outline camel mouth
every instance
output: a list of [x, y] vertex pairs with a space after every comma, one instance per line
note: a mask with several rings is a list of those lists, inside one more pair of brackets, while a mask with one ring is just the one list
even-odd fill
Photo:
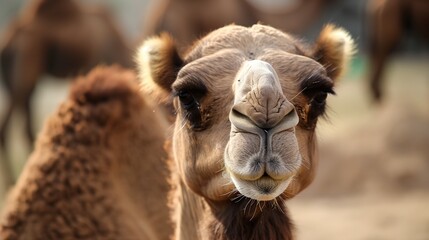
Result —
[[[282, 157], [276, 154], [272, 154], [271, 157], [238, 158], [230, 156], [229, 152], [225, 151], [224, 159], [225, 169], [238, 192], [246, 197], [260, 201], [269, 201], [273, 200], [285, 192], [302, 165], [302, 158], [300, 154], [287, 157]], [[241, 164], [245, 161], [245, 165]]]
[[246, 197], [256, 200], [261, 201], [269, 201], [273, 200], [282, 194], [287, 188], [291, 182], [294, 175], [284, 179], [277, 180], [265, 175], [255, 180], [246, 180], [239, 177], [232, 172], [230, 172], [230, 176], [232, 181], [239, 192]]

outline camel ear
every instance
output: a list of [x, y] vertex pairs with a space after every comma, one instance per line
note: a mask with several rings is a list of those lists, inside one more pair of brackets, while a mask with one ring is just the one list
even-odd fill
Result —
[[347, 31], [343, 29], [330, 24], [327, 24], [320, 33], [316, 43], [314, 55], [315, 59], [323, 65], [326, 69], [329, 77], [334, 80], [338, 79], [346, 70], [350, 60], [355, 51], [355, 45], [353, 40]]
[[150, 95], [157, 101], [166, 103], [169, 98], [171, 90], [171, 86], [175, 80], [180, 69], [183, 65], [183, 62], [178, 53], [178, 51], [174, 41], [170, 35], [164, 33], [157, 37], [150, 38], [143, 42], [138, 51], [136, 59], [138, 66], [139, 74], [142, 90], [145, 93]]

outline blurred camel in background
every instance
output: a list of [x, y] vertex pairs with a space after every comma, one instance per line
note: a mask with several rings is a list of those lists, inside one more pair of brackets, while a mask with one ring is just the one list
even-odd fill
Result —
[[290, 0], [285, 2], [280, 9], [274, 10], [262, 9], [249, 0], [160, 0], [152, 2], [152, 5], [147, 12], [147, 18], [144, 29], [143, 38], [162, 32], [169, 32], [177, 42], [182, 51], [194, 41], [209, 32], [213, 30], [224, 26], [233, 23], [244, 26], [250, 26], [259, 22], [293, 33], [300, 33], [318, 18], [323, 7], [329, 0]]
[[60, 78], [65, 78], [85, 73], [97, 64], [108, 64], [117, 63], [125, 67], [132, 67], [131, 50], [110, 13], [101, 6], [88, 6], [73, 0], [31, 0], [16, 19], [12, 22], [6, 31], [0, 44], [0, 50], [2, 78], [8, 96], [6, 108], [0, 127], [0, 146], [6, 152], [7, 132], [12, 113], [16, 110], [23, 110], [25, 120], [25, 133], [30, 143], [34, 141], [34, 132], [32, 126], [31, 107], [30, 100], [36, 85], [45, 73]]
[[374, 0], [369, 2], [368, 10], [369, 16], [369, 22], [371, 27], [369, 36], [370, 78], [370, 87], [372, 96], [376, 101], [380, 101], [383, 97], [382, 86], [382, 76], [383, 70], [388, 58], [399, 44], [401, 39], [406, 33], [406, 31], [412, 31], [424, 39], [429, 44], [429, 1], [425, 0]]
[[0, 239], [136, 239], [167, 240], [173, 233], [173, 223], [169, 221], [168, 194], [170, 190], [168, 164], [170, 160], [164, 146], [167, 123], [161, 115], [150, 103], [149, 98], [140, 93], [137, 79], [134, 72], [115, 67], [97, 67], [84, 77], [79, 77], [72, 86], [69, 95], [46, 122], [37, 138], [35, 149], [25, 166], [16, 185], [10, 193], [0, 217]]

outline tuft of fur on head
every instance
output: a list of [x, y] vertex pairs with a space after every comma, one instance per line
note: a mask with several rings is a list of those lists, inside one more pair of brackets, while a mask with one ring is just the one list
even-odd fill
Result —
[[335, 26], [331, 24], [327, 24], [323, 29], [319, 35], [318, 40], [317, 38], [314, 54], [313, 54], [317, 61], [324, 65], [327, 71], [330, 78], [334, 80], [339, 78], [342, 74], [346, 72], [347, 68], [352, 56], [355, 52], [355, 44], [349, 33], [343, 29]]
[[171, 84], [175, 81], [177, 74], [183, 63], [183, 62], [179, 55], [175, 42], [170, 35], [166, 33], [162, 33], [159, 37], [153, 37], [146, 40], [143, 43], [139, 48], [136, 56], [136, 60], [138, 67], [142, 91], [152, 97], [156, 100], [162, 102], [166, 102], [171, 92]]

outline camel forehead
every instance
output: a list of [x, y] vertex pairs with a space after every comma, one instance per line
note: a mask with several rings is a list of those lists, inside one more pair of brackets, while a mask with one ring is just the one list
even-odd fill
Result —
[[260, 25], [255, 25], [249, 28], [240, 26], [230, 25], [213, 32], [199, 41], [194, 47], [185, 60], [185, 65], [179, 72], [177, 79], [172, 87], [177, 91], [189, 88], [196, 90], [203, 88], [209, 92], [230, 92], [234, 77], [245, 62], [249, 60], [261, 60], [270, 64], [276, 72], [281, 80], [284, 94], [293, 96], [295, 91], [299, 91], [301, 86], [309, 79], [315, 79], [315, 75], [326, 79], [326, 70], [322, 65], [313, 59], [307, 56], [299, 49], [300, 45], [299, 41], [284, 33], [268, 26]]
[[320, 63], [308, 57], [297, 54], [290, 53], [285, 51], [269, 48], [263, 48], [263, 52], [253, 58], [249, 58], [249, 54], [241, 49], [230, 48], [222, 49], [209, 55], [203, 56], [193, 61], [186, 64], [179, 72], [178, 77], [173, 86], [174, 89], [181, 89], [183, 85], [190, 87], [202, 84], [210, 89], [215, 88], [219, 88], [220, 83], [229, 88], [234, 80], [234, 77], [243, 66], [244, 62], [254, 59], [266, 62], [269, 67], [273, 69], [280, 78], [292, 84], [292, 82], [300, 84], [315, 76], [326, 78], [326, 70]]
[[225, 49], [238, 49], [252, 57], [264, 54], [267, 49], [276, 49], [295, 54], [303, 55], [299, 47], [301, 43], [288, 34], [274, 28], [268, 26], [256, 24], [251, 27], [246, 27], [234, 25], [229, 25], [214, 31], [201, 39], [194, 45], [193, 50], [188, 53], [186, 57], [186, 62], [190, 62], [202, 57], [216, 53], [218, 51]]

